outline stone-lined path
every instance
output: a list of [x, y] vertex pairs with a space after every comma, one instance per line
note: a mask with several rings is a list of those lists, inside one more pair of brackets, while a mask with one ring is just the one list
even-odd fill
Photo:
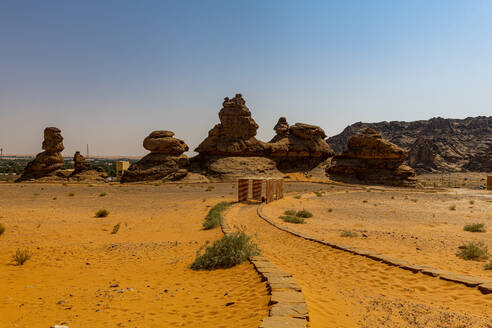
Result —
[[427, 276], [420, 273], [416, 274], [362, 257], [299, 238], [275, 228], [258, 217], [256, 205], [238, 205], [227, 214], [228, 222], [231, 226], [244, 225], [249, 233], [254, 235], [266, 258], [282, 270], [291, 273], [302, 289], [308, 305], [311, 327], [489, 327], [492, 323], [492, 295], [481, 295], [478, 290]]

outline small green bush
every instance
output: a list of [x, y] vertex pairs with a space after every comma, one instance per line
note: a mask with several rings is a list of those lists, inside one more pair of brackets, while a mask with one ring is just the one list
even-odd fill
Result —
[[492, 270], [492, 261], [490, 261], [490, 262], [484, 265], [484, 270]]
[[291, 215], [286, 215], [284, 216], [280, 216], [281, 219], [285, 222], [298, 224], [302, 224], [306, 222], [305, 221], [302, 217], [299, 217]]
[[471, 260], [478, 261], [485, 260], [489, 258], [488, 247], [482, 242], [470, 242], [466, 244], [459, 247], [460, 249], [461, 250], [456, 253], [456, 256], [466, 260]]
[[301, 197], [301, 195], [297, 195], [293, 197], [296, 199], [300, 199]]
[[341, 234], [339, 235], [342, 237], [358, 237], [358, 234], [357, 233], [350, 230], [343, 230]]
[[209, 211], [202, 225], [204, 230], [207, 230], [212, 229], [220, 225], [222, 221], [222, 217], [221, 215], [222, 211], [223, 211], [230, 206], [230, 203], [224, 201], [217, 204], [209, 210]]
[[107, 195], [107, 193], [105, 192], [103, 192], [99, 194], [99, 197], [103, 197]]
[[118, 232], [120, 227], [120, 223], [119, 223], [115, 225], [114, 225], [113, 229], [111, 233], [112, 234], [116, 234]]
[[312, 213], [304, 209], [299, 211], [296, 214], [297, 217], [306, 218], [310, 218], [314, 215]]
[[4, 231], [5, 233], [5, 228], [3, 224], [0, 223], [0, 236], [3, 235]]
[[296, 211], [294, 210], [286, 210], [284, 213], [285, 215], [290, 216], [294, 216], [296, 215]]
[[464, 226], [464, 230], [470, 232], [486, 232], [486, 231], [485, 227], [483, 223], [476, 223], [474, 224], [469, 224]]
[[453, 211], [456, 210], [456, 205], [454, 204], [449, 206], [449, 210]]
[[204, 190], [208, 192], [209, 191], [211, 191], [215, 189], [214, 186], [209, 186]]
[[[211, 247], [206, 244], [198, 250], [196, 257], [190, 268], [196, 270], [210, 270], [220, 268], [229, 268], [242, 263], [252, 256], [255, 256], [261, 254], [259, 248], [243, 230], [240, 230], [227, 235], [218, 240], [215, 241]], [[204, 253], [201, 252], [205, 248]]]
[[27, 249], [22, 249], [22, 250], [18, 248], [16, 251], [16, 252], [12, 257], [13, 261], [18, 265], [22, 265], [32, 257], [32, 253]]
[[315, 195], [318, 197], [322, 197], [323, 196], [323, 192], [318, 191], [314, 191]]
[[105, 209], [100, 209], [95, 213], [95, 217], [100, 218], [107, 217], [109, 215], [109, 211]]

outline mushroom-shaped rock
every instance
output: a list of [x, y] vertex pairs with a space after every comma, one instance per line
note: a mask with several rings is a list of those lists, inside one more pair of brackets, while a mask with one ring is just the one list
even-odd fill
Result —
[[415, 172], [408, 166], [403, 163], [407, 156], [406, 151], [394, 144], [384, 139], [379, 132], [371, 128], [367, 128], [350, 138], [347, 144], [347, 149], [340, 155], [334, 157], [331, 166], [327, 168], [327, 173], [334, 179], [339, 179], [343, 181], [402, 186], [411, 186], [416, 185]]
[[47, 127], [44, 131], [44, 139], [42, 144], [42, 148], [44, 151], [36, 155], [35, 159], [27, 164], [22, 175], [17, 181], [23, 181], [44, 178], [44, 177], [63, 178], [63, 175], [57, 175], [62, 168], [64, 161], [61, 152], [64, 148], [63, 142], [63, 138], [61, 134], [61, 130], [55, 127]]
[[149, 136], [145, 138], [143, 144], [144, 148], [151, 151], [150, 153], [137, 162], [131, 165], [127, 171], [125, 171], [121, 180], [123, 182], [130, 182], [156, 180], [172, 181], [179, 180], [185, 177], [189, 173], [186, 169], [189, 165], [189, 161], [187, 156], [182, 153], [188, 151], [188, 147], [184, 141], [173, 137], [174, 133], [170, 131], [160, 130], [158, 131], [153, 131]]
[[70, 174], [69, 179], [76, 181], [106, 181], [108, 176], [102, 167], [93, 168], [83, 155], [80, 154], [80, 151], [76, 151], [73, 158], [74, 164], [74, 171]]

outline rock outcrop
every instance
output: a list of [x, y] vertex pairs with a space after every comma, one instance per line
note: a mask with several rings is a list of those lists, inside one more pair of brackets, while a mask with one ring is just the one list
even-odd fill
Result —
[[61, 134], [61, 130], [55, 127], [47, 127], [44, 131], [44, 140], [42, 144], [42, 148], [44, 151], [36, 155], [35, 159], [27, 164], [23, 173], [17, 181], [22, 181], [39, 179], [44, 178], [64, 178], [64, 175], [60, 171], [63, 167], [64, 161], [61, 153], [64, 149], [63, 138]]
[[255, 138], [257, 132], [258, 126], [251, 116], [251, 113], [246, 104], [241, 94], [236, 94], [234, 98], [230, 99], [226, 97], [223, 102], [223, 107], [219, 112], [220, 123], [210, 130], [207, 138], [194, 150], [202, 156], [207, 155], [232, 156], [260, 156], [265, 154], [265, 144]]
[[290, 127], [285, 117], [281, 117], [274, 128], [277, 134], [267, 145], [268, 153], [271, 156], [278, 162], [279, 169], [285, 172], [294, 171], [307, 171], [312, 169], [328, 158], [335, 154], [325, 140], [326, 136], [324, 130], [317, 126], [301, 123], [296, 123]]
[[360, 182], [370, 184], [380, 184], [398, 186], [411, 186], [416, 185], [415, 174], [414, 170], [407, 165], [403, 164], [407, 155], [405, 150], [390, 142], [382, 138], [381, 134], [373, 129], [367, 128], [349, 139], [347, 145], [347, 149], [340, 155], [334, 157], [331, 166], [327, 168], [327, 172], [331, 178], [349, 182]]
[[143, 147], [151, 152], [136, 163], [132, 164], [129, 168], [123, 175], [121, 181], [124, 182], [129, 182], [155, 180], [174, 181], [184, 178], [188, 173], [187, 168], [189, 164], [188, 157], [182, 153], [188, 151], [188, 147], [184, 141], [173, 137], [174, 133], [170, 131], [155, 131], [143, 140]]
[[90, 164], [85, 158], [84, 156], [80, 154], [80, 151], [76, 151], [73, 158], [74, 164], [74, 170], [70, 175], [68, 179], [78, 181], [105, 181], [108, 176], [104, 169], [100, 167], [94, 168]]
[[337, 154], [344, 151], [349, 138], [366, 128], [372, 128], [381, 131], [383, 137], [394, 143], [409, 152], [408, 161], [410, 165], [419, 172], [449, 171], [464, 171], [469, 170], [485, 172], [492, 172], [489, 163], [489, 146], [492, 142], [492, 117], [479, 116], [462, 119], [446, 119], [438, 117], [427, 120], [408, 122], [397, 121], [373, 123], [363, 123], [359, 122], [349, 126], [340, 134], [329, 138], [327, 141]]

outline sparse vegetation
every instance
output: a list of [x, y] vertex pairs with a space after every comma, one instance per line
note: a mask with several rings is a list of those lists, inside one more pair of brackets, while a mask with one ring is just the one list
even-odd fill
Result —
[[472, 205], [476, 202], [474, 200], [470, 200], [469, 203], [471, 205]]
[[449, 206], [449, 210], [453, 211], [456, 210], [456, 205], [454, 204]]
[[16, 251], [16, 253], [12, 256], [12, 260], [17, 264], [15, 265], [22, 265], [32, 257], [32, 253], [27, 249], [19, 249], [19, 247]]
[[332, 208], [328, 208], [328, 212], [330, 213], [334, 210]]
[[[192, 264], [190, 269], [197, 270], [210, 270], [220, 268], [229, 268], [242, 263], [252, 256], [260, 254], [259, 248], [243, 230], [240, 230], [227, 235], [218, 240], [215, 241], [211, 247], [206, 244], [198, 250], [196, 258]], [[205, 247], [204, 253], [202, 252]]]
[[5, 228], [3, 224], [0, 223], [0, 236], [3, 235], [4, 231], [5, 233]]
[[107, 195], [107, 193], [105, 192], [103, 192], [99, 194], [99, 197], [103, 197]]
[[357, 233], [350, 230], [343, 230], [341, 234], [339, 235], [342, 237], [358, 237], [358, 234]]
[[293, 197], [296, 199], [300, 199], [301, 197], [301, 195], [297, 195]]
[[305, 222], [305, 220], [301, 217], [296, 216], [292, 215], [286, 215], [284, 216], [280, 216], [280, 217], [284, 222], [298, 224], [304, 224]]
[[312, 213], [304, 209], [299, 211], [296, 214], [297, 217], [306, 218], [310, 218], [314, 215]]
[[484, 265], [484, 270], [492, 270], [492, 261], [490, 261], [490, 262]]
[[119, 231], [120, 225], [120, 223], [119, 223], [115, 225], [114, 226], [112, 230], [111, 234], [115, 234]]
[[364, 200], [361, 202], [366, 203], [368, 202], [368, 200]]
[[105, 209], [100, 209], [95, 213], [95, 217], [100, 218], [107, 217], [109, 215], [109, 211]]
[[207, 230], [212, 229], [220, 225], [222, 221], [222, 215], [221, 217], [222, 211], [223, 211], [230, 206], [230, 203], [224, 201], [217, 204], [209, 210], [209, 211], [202, 225], [204, 230]]
[[461, 249], [455, 255], [465, 260], [471, 260], [478, 261], [485, 260], [489, 258], [488, 247], [482, 242], [470, 242], [466, 244], [459, 247]]
[[314, 194], [318, 197], [322, 197], [323, 196], [323, 192], [319, 191], [314, 191]]
[[294, 210], [287, 210], [283, 213], [286, 215], [290, 216], [294, 216], [296, 215], [296, 211]]
[[209, 186], [204, 190], [208, 192], [209, 191], [210, 191], [214, 190], [214, 186]]
[[475, 223], [473, 224], [469, 224], [464, 226], [464, 230], [470, 232], [486, 232], [486, 231], [485, 227], [483, 223]]
[[70, 197], [74, 197], [75, 195], [75, 193], [71, 192], [67, 195]]

